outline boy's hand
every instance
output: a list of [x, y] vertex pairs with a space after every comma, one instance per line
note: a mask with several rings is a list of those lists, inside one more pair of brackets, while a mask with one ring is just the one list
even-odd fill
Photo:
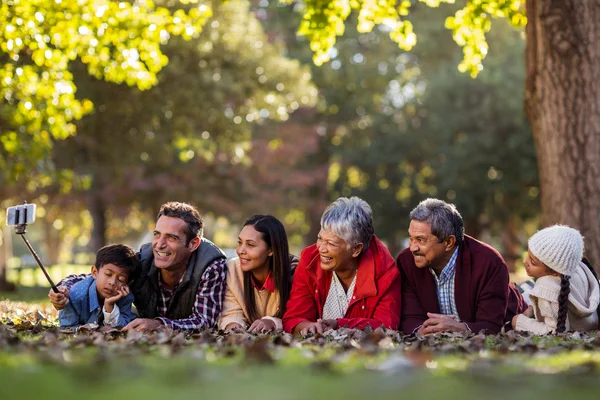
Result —
[[117, 302], [121, 299], [127, 296], [130, 292], [128, 285], [124, 285], [119, 288], [117, 288], [117, 293], [113, 296], [109, 298], [106, 298], [104, 302], [104, 307], [106, 311], [106, 312], [110, 313], [113, 311], [114, 305]]
[[62, 286], [58, 286], [59, 293], [55, 293], [51, 288], [49, 292], [48, 296], [51, 303], [57, 311], [61, 310], [65, 308], [69, 301], [69, 291], [66, 287]]

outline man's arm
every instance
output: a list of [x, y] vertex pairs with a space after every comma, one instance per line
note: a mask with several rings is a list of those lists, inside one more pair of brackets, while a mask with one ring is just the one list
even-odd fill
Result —
[[211, 264], [203, 273], [196, 297], [193, 312], [188, 318], [175, 320], [162, 317], [158, 318], [164, 325], [173, 329], [186, 330], [190, 330], [202, 328], [212, 328], [216, 325], [220, 315], [226, 286], [226, 282], [227, 268], [225, 259], [219, 259]]
[[401, 294], [402, 301], [400, 331], [406, 334], [411, 334], [423, 324], [428, 318], [426, 312], [423, 308], [419, 299], [416, 291], [404, 270], [407, 266], [401, 265], [401, 257], [398, 257], [397, 264], [401, 273], [402, 295]]
[[475, 317], [475, 321], [467, 321], [463, 320], [474, 333], [484, 330], [486, 334], [495, 334], [499, 332], [504, 323], [508, 301], [508, 294], [509, 276], [508, 269], [504, 263], [497, 263], [488, 267], [488, 272], [484, 279], [483, 286], [478, 293], [477, 304], [477, 309]]

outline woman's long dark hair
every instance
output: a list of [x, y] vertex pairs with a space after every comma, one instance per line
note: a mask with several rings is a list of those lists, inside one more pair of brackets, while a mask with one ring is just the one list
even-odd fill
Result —
[[[268, 258], [269, 270], [272, 274], [276, 289], [279, 293], [280, 299], [280, 303], [278, 313], [274, 316], [281, 319], [285, 312], [286, 304], [288, 300], [291, 287], [291, 270], [289, 254], [289, 248], [287, 236], [284, 226], [278, 219], [270, 215], [262, 215], [258, 214], [251, 217], [245, 221], [244, 226], [252, 226], [257, 231], [261, 233], [263, 239], [271, 250], [273, 255]], [[256, 305], [254, 290], [252, 282], [252, 272], [244, 272], [244, 302], [251, 322], [260, 318]]]

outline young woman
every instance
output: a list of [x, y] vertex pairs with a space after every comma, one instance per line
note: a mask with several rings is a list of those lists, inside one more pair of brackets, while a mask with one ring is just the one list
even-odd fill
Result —
[[295, 257], [290, 257], [286, 232], [281, 222], [271, 215], [254, 215], [245, 222], [243, 228], [238, 237], [238, 245], [236, 251], [238, 257], [228, 261], [227, 287], [219, 324], [219, 328], [227, 332], [246, 329], [250, 332], [269, 332], [283, 329], [281, 320], [284, 314], [291, 287], [291, 269], [299, 260]]
[[568, 331], [586, 331], [598, 329], [598, 308], [600, 301], [600, 286], [592, 266], [582, 261], [584, 245], [582, 235], [576, 230], [566, 226], [556, 225], [539, 231], [529, 239], [528, 254], [524, 262], [528, 275], [536, 279], [535, 285], [529, 294], [532, 304], [524, 314], [516, 315], [512, 321], [513, 328], [538, 334], [557, 333]]

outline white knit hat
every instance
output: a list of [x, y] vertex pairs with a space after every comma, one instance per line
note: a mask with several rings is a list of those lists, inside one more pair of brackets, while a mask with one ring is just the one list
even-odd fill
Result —
[[576, 270], [583, 256], [584, 245], [583, 238], [578, 230], [562, 225], [555, 225], [539, 231], [530, 238], [528, 242], [529, 250], [542, 262], [551, 269], [561, 274], [571, 276]]

